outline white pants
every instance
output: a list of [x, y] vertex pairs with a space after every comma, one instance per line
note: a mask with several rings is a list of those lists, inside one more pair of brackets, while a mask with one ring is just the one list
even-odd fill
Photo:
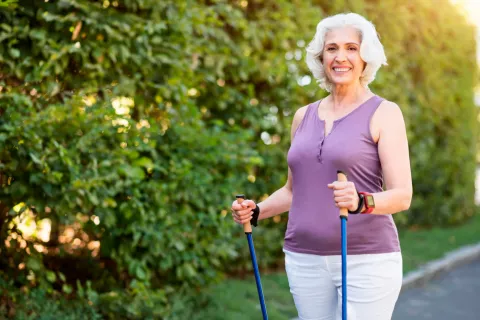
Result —
[[[402, 257], [400, 252], [393, 253], [354, 255], [347, 255], [347, 312], [348, 320], [390, 320], [401, 288], [402, 280]], [[286, 270], [290, 287], [300, 320], [340, 320], [342, 315], [342, 288], [341, 255], [331, 256], [322, 256], [310, 254], [297, 253], [284, 250]]]

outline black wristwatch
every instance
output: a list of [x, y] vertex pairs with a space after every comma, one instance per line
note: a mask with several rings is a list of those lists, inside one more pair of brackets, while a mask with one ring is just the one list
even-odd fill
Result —
[[364, 201], [364, 195], [359, 193], [357, 193], [359, 198], [358, 206], [356, 210], [354, 211], [347, 210], [351, 214], [356, 214], [361, 213], [362, 209], [363, 211]]

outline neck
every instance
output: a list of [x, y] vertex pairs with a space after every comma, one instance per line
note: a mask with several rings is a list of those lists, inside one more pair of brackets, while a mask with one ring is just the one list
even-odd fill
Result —
[[333, 104], [334, 109], [341, 109], [348, 108], [352, 105], [356, 105], [361, 101], [365, 99], [365, 97], [372, 93], [371, 91], [364, 87], [359, 84], [353, 85], [339, 85], [334, 87], [331, 93], [330, 97]]

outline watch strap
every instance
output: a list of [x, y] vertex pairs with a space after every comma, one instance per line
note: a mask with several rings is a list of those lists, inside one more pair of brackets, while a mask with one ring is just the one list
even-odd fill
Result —
[[348, 213], [352, 214], [356, 214], [361, 213], [361, 212], [363, 208], [364, 202], [364, 195], [360, 193], [357, 193], [359, 198], [358, 206], [356, 210], [354, 211], [352, 211], [348, 210]]
[[252, 219], [250, 221], [251, 225], [254, 225], [252, 226], [257, 227], [259, 214], [260, 214], [260, 208], [257, 204], [256, 207], [251, 211], [253, 212]]

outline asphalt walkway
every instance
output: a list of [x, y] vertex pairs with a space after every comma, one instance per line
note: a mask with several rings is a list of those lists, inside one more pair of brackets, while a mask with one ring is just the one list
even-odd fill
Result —
[[445, 320], [480, 320], [480, 259], [473, 262], [442, 274], [430, 281], [425, 286], [417, 288], [412, 288], [402, 292], [397, 303], [392, 320], [422, 320], [426, 319]]

